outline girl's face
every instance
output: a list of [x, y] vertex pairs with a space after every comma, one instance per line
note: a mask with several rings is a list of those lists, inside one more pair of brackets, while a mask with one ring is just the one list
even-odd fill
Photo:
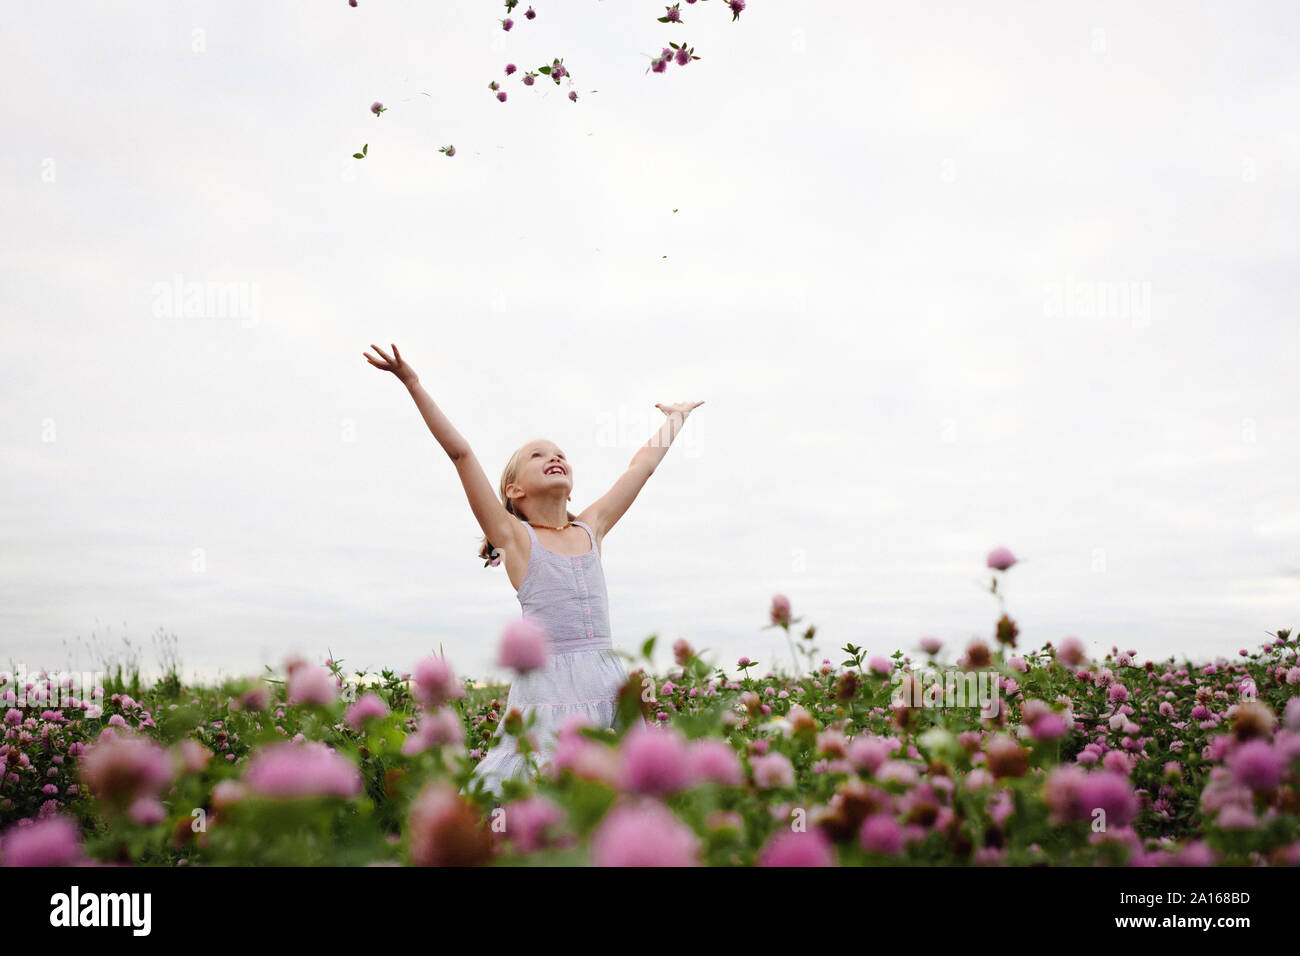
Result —
[[563, 488], [566, 492], [572, 489], [572, 471], [562, 450], [552, 442], [539, 441], [529, 445], [525, 450], [519, 463], [516, 482], [523, 486], [526, 492], [535, 494], [556, 488]]

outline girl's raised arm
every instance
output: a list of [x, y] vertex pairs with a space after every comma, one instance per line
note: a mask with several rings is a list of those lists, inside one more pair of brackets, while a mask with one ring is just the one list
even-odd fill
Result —
[[599, 542], [628, 509], [666, 454], [670, 445], [693, 410], [704, 402], [682, 402], [671, 405], [655, 404], [668, 417], [659, 430], [636, 453], [624, 474], [618, 478], [610, 489], [584, 512], [589, 518]]
[[362, 354], [374, 367], [393, 373], [407, 388], [431, 432], [455, 465], [473, 513], [484, 534], [493, 546], [507, 548], [522, 547], [522, 524], [505, 509], [470, 447], [420, 383], [414, 369], [403, 360], [394, 343], [391, 359], [379, 346], [371, 345], [384, 361], [377, 361], [367, 353]]

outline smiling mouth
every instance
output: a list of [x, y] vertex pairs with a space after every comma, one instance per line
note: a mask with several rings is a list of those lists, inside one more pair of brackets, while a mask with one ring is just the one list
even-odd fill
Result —
[[550, 466], [543, 474], [560, 474], [562, 475], [566, 473], [562, 466]]

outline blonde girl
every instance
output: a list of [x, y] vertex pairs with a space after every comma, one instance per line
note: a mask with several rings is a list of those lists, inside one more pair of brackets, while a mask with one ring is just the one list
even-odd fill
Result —
[[[478, 556], [491, 566], [502, 564], [521, 606], [521, 617], [543, 627], [549, 652], [546, 666], [519, 675], [512, 681], [505, 710], [517, 708], [523, 716], [536, 715], [532, 730], [544, 762], [553, 750], [559, 730], [576, 715], [602, 727], [614, 727], [617, 697], [628, 676], [613, 648], [600, 548], [605, 536], [628, 509], [664, 457], [689, 414], [703, 402], [655, 404], [668, 417], [656, 434], [634, 454], [629, 466], [606, 493], [577, 515], [569, 511], [575, 472], [563, 450], [552, 441], [538, 438], [515, 450], [494, 489], [473, 451], [419, 382], [417, 374], [392, 344], [392, 356], [372, 343], [378, 358], [362, 353], [372, 366], [391, 373], [408, 389], [428, 427], [454, 464], [483, 537]], [[528, 760], [516, 751], [514, 739], [502, 730], [497, 742], [475, 768], [474, 780], [482, 780], [485, 789], [499, 796], [502, 780], [527, 776]]]

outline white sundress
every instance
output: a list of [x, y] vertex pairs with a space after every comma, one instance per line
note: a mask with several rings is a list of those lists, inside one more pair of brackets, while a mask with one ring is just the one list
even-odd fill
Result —
[[[571, 715], [581, 712], [596, 726], [610, 728], [615, 724], [617, 694], [628, 678], [625, 668], [613, 648], [609, 622], [606, 585], [593, 530], [584, 522], [572, 521], [586, 531], [591, 541], [590, 551], [578, 556], [559, 555], [541, 545], [532, 526], [525, 522], [531, 541], [529, 564], [518, 594], [522, 615], [540, 625], [548, 635], [549, 658], [544, 668], [514, 677], [502, 715], [516, 707], [523, 715], [537, 714], [532, 730], [539, 750], [532, 757], [543, 768], [554, 752], [558, 732]], [[516, 738], [499, 729], [487, 754], [477, 765], [465, 793], [481, 778], [487, 790], [499, 797], [503, 779], [526, 779], [530, 772], [525, 757], [517, 752]]]

